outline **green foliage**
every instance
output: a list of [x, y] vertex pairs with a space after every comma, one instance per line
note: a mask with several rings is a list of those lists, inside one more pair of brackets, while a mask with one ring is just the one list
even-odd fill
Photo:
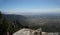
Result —
[[3, 16], [1, 12], [0, 13], [0, 35], [2, 31], [2, 35], [4, 32], [8, 32], [13, 33], [14, 32], [14, 28], [13, 28], [11, 23], [7, 18], [3, 17], [1, 16]]
[[0, 18], [2, 18], [2, 14], [0, 10]]

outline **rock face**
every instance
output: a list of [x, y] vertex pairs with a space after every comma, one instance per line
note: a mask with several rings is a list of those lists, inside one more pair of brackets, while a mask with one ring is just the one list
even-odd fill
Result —
[[26, 29], [22, 29], [18, 31], [13, 34], [14, 35], [40, 35], [40, 31], [36, 30]]

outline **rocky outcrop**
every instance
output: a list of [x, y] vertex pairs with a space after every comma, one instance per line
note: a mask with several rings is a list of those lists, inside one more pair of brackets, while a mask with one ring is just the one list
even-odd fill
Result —
[[40, 31], [36, 30], [28, 29], [22, 29], [14, 33], [12, 34], [14, 35], [40, 35]]

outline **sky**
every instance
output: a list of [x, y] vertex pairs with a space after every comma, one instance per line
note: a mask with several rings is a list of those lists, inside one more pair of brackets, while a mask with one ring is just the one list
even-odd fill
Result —
[[35, 13], [33, 14], [44, 13], [60, 13], [60, 0], [0, 0], [0, 11], [4, 12], [2, 13], [11, 14], [25, 14], [23, 15], [27, 14], [31, 14]]

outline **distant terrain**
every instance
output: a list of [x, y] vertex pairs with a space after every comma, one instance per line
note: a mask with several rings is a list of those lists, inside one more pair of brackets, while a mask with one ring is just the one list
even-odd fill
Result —
[[[18, 20], [20, 24], [22, 24], [23, 26], [27, 26], [27, 27], [34, 28], [36, 27], [36, 28], [40, 28], [40, 27], [43, 29], [43, 31], [59, 31], [60, 28], [60, 15], [59, 14], [41, 14], [41, 15], [31, 15], [31, 16], [24, 16], [24, 15], [13, 15], [13, 14], [9, 14], [7, 15], [7, 14], [3, 15], [6, 16], [10, 21], [13, 21], [13, 20]], [[18, 24], [16, 23], [18, 25]], [[46, 29], [46, 28], [48, 28]], [[48, 30], [47, 30], [48, 29]]]
[[[23, 28], [24, 28], [37, 29], [42, 28], [42, 31], [49, 32], [60, 32], [60, 15], [58, 14], [47, 14], [35, 15], [27, 15], [29, 16], [25, 15], [21, 15], [11, 14], [0, 14], [0, 27], [2, 28], [0, 28], [2, 31], [5, 30], [6, 32], [6, 30], [11, 33], [13, 33]], [[3, 28], [4, 28], [4, 29], [3, 29]]]
[[51, 32], [56, 31], [57, 32], [58, 31], [59, 33], [60, 29], [59, 31], [60, 27], [60, 15], [58, 14], [40, 14], [42, 15], [38, 15], [28, 16], [28, 20], [32, 26], [35, 25], [39, 26], [45, 31], [49, 32], [50, 31]]

